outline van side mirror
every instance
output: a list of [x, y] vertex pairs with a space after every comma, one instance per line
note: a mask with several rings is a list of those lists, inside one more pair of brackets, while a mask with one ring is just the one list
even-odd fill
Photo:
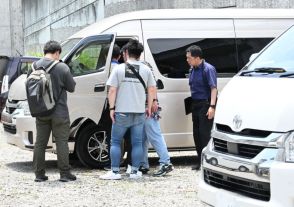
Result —
[[250, 56], [249, 61], [251, 61], [257, 57], [259, 53], [254, 53]]
[[164, 89], [164, 87], [163, 83], [159, 78], [157, 81], [157, 89]]

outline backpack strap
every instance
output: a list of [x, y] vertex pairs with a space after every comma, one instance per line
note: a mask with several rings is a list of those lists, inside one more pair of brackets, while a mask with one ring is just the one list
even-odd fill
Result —
[[57, 64], [60, 62], [57, 60], [56, 60], [51, 64], [50, 65], [46, 70], [47, 73], [49, 73], [52, 68]]
[[[50, 64], [49, 65], [47, 69], [44, 68], [47, 73], [49, 73], [52, 68], [58, 63], [60, 62], [57, 60], [56, 60], [54, 61]], [[36, 64], [35, 66], [36, 62], [33, 62], [31, 66], [32, 70], [32, 72], [36, 70]]]
[[134, 66], [133, 66], [130, 64], [126, 62], [127, 63], [125, 63], [128, 68], [131, 69], [134, 74], [139, 80], [143, 86], [146, 91], [146, 85], [140, 74], [135, 70]]
[[32, 72], [33, 71], [35, 71], [35, 67], [34, 66], [35, 62], [34, 61], [31, 65]]

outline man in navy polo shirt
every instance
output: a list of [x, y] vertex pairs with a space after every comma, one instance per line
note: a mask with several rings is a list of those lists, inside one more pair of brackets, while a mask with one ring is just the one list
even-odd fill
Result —
[[192, 170], [199, 170], [201, 162], [201, 153], [204, 147], [209, 143], [210, 137], [215, 111], [217, 92], [217, 80], [216, 69], [210, 64], [206, 62], [203, 58], [202, 50], [199, 46], [193, 45], [186, 49], [186, 56], [188, 64], [191, 66], [191, 70], [189, 78], [189, 83], [191, 92], [192, 100], [192, 110], [193, 132], [194, 141], [196, 146], [197, 156], [198, 154], [196, 165], [192, 167]]

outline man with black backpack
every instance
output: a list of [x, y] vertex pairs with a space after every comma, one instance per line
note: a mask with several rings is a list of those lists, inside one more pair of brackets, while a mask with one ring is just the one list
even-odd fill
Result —
[[[65, 182], [76, 180], [76, 176], [70, 173], [68, 140], [69, 137], [70, 127], [69, 113], [67, 103], [67, 92], [74, 92], [75, 82], [69, 68], [65, 63], [59, 62], [60, 54], [62, 50], [60, 44], [55, 41], [48, 41], [44, 47], [44, 58], [32, 64], [32, 72], [28, 77], [26, 84], [27, 96], [30, 108], [32, 115], [36, 117], [36, 128], [37, 132], [33, 158], [33, 166], [36, 178], [35, 177], [35, 182], [40, 182], [48, 180], [48, 176], [45, 175], [45, 151], [51, 133], [52, 131], [52, 136], [56, 143], [57, 153], [58, 167], [60, 171], [60, 181]], [[48, 105], [53, 105], [49, 109]]]

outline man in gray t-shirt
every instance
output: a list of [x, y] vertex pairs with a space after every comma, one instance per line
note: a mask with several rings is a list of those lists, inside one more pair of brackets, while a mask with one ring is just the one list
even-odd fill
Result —
[[[145, 113], [145, 105], [146, 99], [145, 90], [142, 84], [138, 78], [132, 73], [131, 69], [127, 68], [125, 63], [120, 65], [116, 66], [109, 78], [106, 85], [117, 88], [116, 100], [115, 101], [115, 112], [132, 113]], [[133, 65], [137, 72], [139, 72], [147, 87], [154, 87], [156, 84], [151, 71], [147, 66], [139, 61], [133, 60], [128, 60], [129, 64]]]
[[[111, 162], [111, 171], [99, 177], [103, 179], [109, 180], [114, 179], [121, 179], [121, 175], [119, 173], [119, 169], [121, 154], [121, 142], [124, 135], [129, 128], [131, 132], [132, 154], [132, 170], [129, 178], [139, 178], [143, 175], [138, 169], [143, 155], [142, 142], [143, 136], [143, 128], [145, 120], [145, 104], [146, 100], [145, 89], [140, 81], [130, 68], [126, 64], [122, 64], [115, 67], [112, 72], [106, 85], [110, 86], [108, 95], [110, 110], [110, 116], [113, 122], [111, 136], [111, 146], [110, 150]], [[128, 60], [126, 61], [133, 66], [136, 71], [140, 74], [147, 87], [148, 95], [148, 100], [147, 115], [151, 115], [151, 110], [153, 99], [155, 98], [156, 84], [151, 71], [150, 68], [140, 62], [139, 58], [143, 50], [143, 45], [136, 40], [131, 40], [127, 45]]]

